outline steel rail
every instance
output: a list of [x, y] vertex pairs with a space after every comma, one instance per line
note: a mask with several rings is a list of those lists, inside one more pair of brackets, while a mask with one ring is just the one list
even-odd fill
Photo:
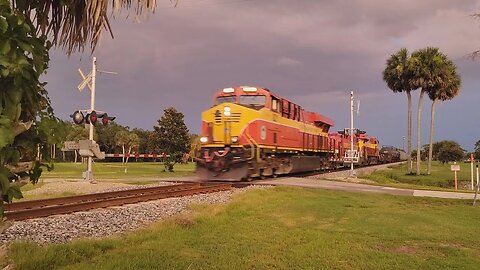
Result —
[[[25, 209], [21, 209], [14, 211], [7, 211], [4, 215], [10, 220], [21, 220], [42, 217], [59, 214], [64, 214], [81, 211], [85, 211], [97, 208], [101, 208], [143, 202], [172, 197], [179, 197], [197, 194], [221, 191], [232, 189], [232, 184], [224, 184], [204, 186], [199, 186], [199, 184], [190, 185], [186, 184], [188, 188], [173, 190], [157, 190], [153, 192], [145, 192], [144, 190], [136, 194], [129, 194], [128, 196], [112, 197], [106, 198], [99, 200], [85, 201], [69, 204], [53, 205], [37, 208]], [[179, 186], [186, 186], [184, 185], [176, 185]]]
[[5, 211], [16, 211], [24, 209], [28, 209], [37, 208], [55, 205], [69, 204], [78, 203], [86, 201], [99, 200], [110, 198], [123, 196], [123, 197], [145, 192], [146, 193], [161, 191], [176, 190], [190, 188], [195, 187], [199, 187], [201, 183], [189, 183], [185, 184], [174, 185], [155, 187], [135, 189], [116, 191], [95, 193], [80, 195], [64, 197], [36, 200], [24, 201], [6, 204], [5, 207]]

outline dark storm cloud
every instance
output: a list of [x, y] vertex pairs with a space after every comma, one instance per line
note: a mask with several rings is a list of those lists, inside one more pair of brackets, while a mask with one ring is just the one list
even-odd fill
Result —
[[[470, 150], [480, 137], [480, 128], [474, 125], [477, 116], [474, 108], [479, 99], [477, 75], [480, 63], [467, 59], [466, 55], [480, 46], [479, 22], [468, 16], [479, 10], [478, 1], [379, 1], [355, 1], [221, 0], [185, 1], [174, 9], [165, 1], [160, 2], [155, 14], [138, 20], [131, 15], [118, 15], [113, 23], [115, 39], [104, 36], [95, 53], [100, 69], [116, 71], [118, 75], [101, 74], [98, 80], [97, 107], [116, 115], [119, 123], [133, 127], [151, 129], [166, 107], [173, 106], [184, 113], [187, 125], [193, 133], [199, 131], [201, 111], [210, 106], [212, 95], [219, 88], [238, 85], [255, 85], [267, 87], [310, 109], [327, 115], [337, 122], [336, 130], [348, 125], [348, 94], [353, 89], [361, 101], [360, 115], [356, 119], [359, 127], [380, 138], [381, 142], [401, 146], [401, 138], [406, 132], [406, 95], [391, 93], [380, 77], [387, 58], [401, 47], [407, 47], [410, 51], [427, 46], [437, 46], [457, 63], [464, 82], [461, 95], [454, 100], [440, 105], [437, 110], [436, 139], [454, 139]], [[46, 77], [54, 109], [59, 116], [66, 119], [73, 109], [89, 107], [89, 93], [78, 93], [75, 87], [81, 81], [76, 70], [79, 66], [85, 71], [90, 69], [90, 55], [86, 53], [67, 58], [60, 52], [53, 52], [50, 72]], [[430, 101], [424, 101], [423, 142], [427, 142]]]

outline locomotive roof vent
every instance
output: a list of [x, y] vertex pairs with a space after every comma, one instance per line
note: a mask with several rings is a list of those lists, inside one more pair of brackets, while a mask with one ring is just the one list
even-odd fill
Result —
[[230, 88], [232, 87], [228, 88], [224, 88], [223, 90], [223, 93], [234, 93], [235, 89], [234, 91], [234, 88]]

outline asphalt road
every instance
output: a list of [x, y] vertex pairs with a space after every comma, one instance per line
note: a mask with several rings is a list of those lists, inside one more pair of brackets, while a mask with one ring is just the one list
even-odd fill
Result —
[[399, 195], [419, 197], [431, 197], [455, 199], [473, 199], [474, 195], [473, 193], [452, 192], [417, 190], [388, 187], [377, 186], [364, 184], [345, 182], [323, 180], [315, 179], [292, 177], [285, 178], [279, 178], [275, 179], [254, 181], [255, 184], [275, 185], [294, 186], [334, 190], [356, 192], [362, 192], [381, 193], [395, 195]]

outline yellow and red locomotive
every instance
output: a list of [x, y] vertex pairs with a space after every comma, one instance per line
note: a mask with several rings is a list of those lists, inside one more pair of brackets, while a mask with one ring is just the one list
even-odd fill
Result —
[[[268, 89], [259, 87], [241, 86], [221, 89], [214, 95], [214, 105], [202, 113], [202, 125], [200, 142], [202, 146], [196, 157], [197, 167], [197, 175], [204, 179], [245, 180], [254, 177], [262, 177], [335, 168], [343, 165], [345, 152], [350, 146], [349, 136], [344, 133], [328, 133], [334, 122], [327, 117], [317, 113], [305, 111], [302, 107], [274, 93]], [[355, 134], [355, 146], [365, 162], [373, 163], [376, 155], [378, 159], [378, 140], [369, 137], [364, 134]]]

